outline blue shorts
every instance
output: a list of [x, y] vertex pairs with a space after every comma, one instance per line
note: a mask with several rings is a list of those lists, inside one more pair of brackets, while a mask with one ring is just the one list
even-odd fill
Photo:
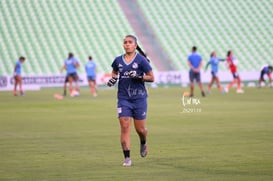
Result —
[[232, 73], [234, 79], [235, 79], [239, 78], [239, 74], [237, 72], [233, 72], [235, 73]]
[[217, 78], [218, 77], [217, 72], [211, 71], [211, 74], [213, 78]]
[[67, 74], [68, 77], [72, 77], [74, 79], [72, 80], [77, 80], [78, 78], [78, 76], [76, 72], [72, 73]]
[[65, 78], [65, 83], [68, 83], [69, 81], [69, 79], [68, 74]]
[[190, 82], [194, 82], [192, 81], [196, 80], [196, 82], [200, 82], [200, 72], [196, 73], [197, 72], [190, 71], [189, 74]]
[[137, 120], [144, 120], [146, 119], [147, 109], [147, 100], [146, 98], [144, 99], [127, 100], [125, 99], [118, 99], [117, 108], [118, 117], [131, 117]]
[[96, 76], [87, 76], [88, 81], [95, 81], [96, 80]]

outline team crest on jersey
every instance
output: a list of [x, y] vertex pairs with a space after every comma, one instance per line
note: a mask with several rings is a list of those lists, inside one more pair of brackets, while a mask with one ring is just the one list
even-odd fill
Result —
[[119, 72], [122, 72], [123, 68], [123, 65], [121, 64], [118, 65]]
[[132, 66], [135, 70], [136, 69], [138, 68], [138, 64], [134, 62]]

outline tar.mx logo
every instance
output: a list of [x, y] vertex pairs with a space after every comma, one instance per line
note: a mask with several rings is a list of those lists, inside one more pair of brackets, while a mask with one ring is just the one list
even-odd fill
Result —
[[201, 102], [199, 98], [195, 98], [191, 96], [188, 95], [191, 95], [187, 92], [184, 92], [182, 97], [181, 99], [183, 107], [183, 113], [197, 113], [202, 112], [202, 110], [200, 106], [201, 104]]

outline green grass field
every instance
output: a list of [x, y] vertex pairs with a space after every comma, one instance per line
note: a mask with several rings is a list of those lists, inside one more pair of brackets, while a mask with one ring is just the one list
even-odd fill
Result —
[[245, 94], [237, 94], [232, 89], [228, 94], [223, 95], [214, 90], [212, 94], [203, 99], [197, 91], [196, 96], [200, 103], [183, 106], [181, 99], [184, 88], [165, 88], [149, 89], [149, 106], [147, 124], [149, 132], [148, 140], [149, 148], [149, 155], [145, 158], [141, 158], [139, 154], [139, 140], [133, 128], [131, 132], [131, 155], [133, 166], [129, 168], [122, 167], [123, 157], [119, 141], [119, 123], [116, 117], [116, 90], [112, 89], [99, 90], [99, 95], [96, 99], [91, 96], [86, 88], [82, 88], [80, 97], [73, 98], [68, 97], [60, 101], [53, 98], [53, 94], [62, 92], [61, 88], [26, 92], [26, 97], [13, 97], [11, 92], [0, 92], [0, 180], [18, 180], [22, 181], [37, 180], [49, 181], [106, 180], [224, 180], [273, 180], [273, 89], [267, 88], [245, 88]]

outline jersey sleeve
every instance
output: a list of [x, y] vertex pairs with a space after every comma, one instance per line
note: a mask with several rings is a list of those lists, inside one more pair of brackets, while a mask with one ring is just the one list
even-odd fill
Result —
[[143, 57], [142, 63], [143, 71], [144, 73], [148, 73], [148, 72], [152, 71], [152, 68], [150, 64], [147, 59]]
[[112, 64], [111, 67], [112, 65], [113, 71], [118, 72], [118, 66], [117, 59], [116, 57]]

